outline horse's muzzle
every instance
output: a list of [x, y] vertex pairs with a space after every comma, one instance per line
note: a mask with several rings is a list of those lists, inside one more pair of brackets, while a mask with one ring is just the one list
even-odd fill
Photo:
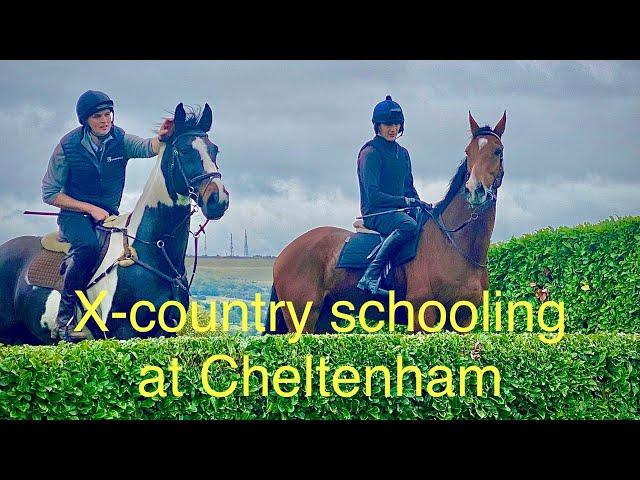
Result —
[[481, 205], [486, 201], [488, 197], [488, 193], [482, 184], [480, 183], [472, 193], [468, 188], [465, 187], [465, 193], [464, 191], [465, 198], [468, 203], [473, 206], [477, 206]]
[[203, 212], [208, 219], [217, 220], [221, 218], [229, 207], [229, 193], [219, 179], [215, 179], [205, 190], [202, 195], [203, 203], [201, 206]]

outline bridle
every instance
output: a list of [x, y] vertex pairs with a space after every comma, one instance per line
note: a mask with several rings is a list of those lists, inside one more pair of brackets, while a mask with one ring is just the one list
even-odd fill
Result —
[[[198, 236], [203, 233], [209, 219], [199, 226], [199, 230], [195, 233], [189, 230], [190, 234], [194, 236], [195, 248], [194, 265], [190, 280], [186, 283], [186, 272], [180, 273], [166, 252], [164, 240], [160, 239], [155, 242], [155, 246], [160, 249], [174, 276], [170, 276], [132, 255], [128, 242], [129, 237], [146, 245], [154, 245], [154, 241], [146, 241], [128, 234], [127, 229], [131, 217], [130, 213], [125, 224], [125, 228], [97, 226], [95, 227], [105, 231], [123, 233], [123, 239], [125, 253], [111, 265], [86, 288], [91, 287], [110, 272], [120, 261], [129, 259], [169, 282], [173, 288], [180, 288], [189, 294], [197, 266], [198, 250]], [[208, 185], [213, 179], [222, 177], [219, 172], [207, 172], [195, 176], [189, 179], [186, 174], [182, 164], [181, 155], [177, 144], [179, 139], [186, 136], [207, 137], [207, 133], [197, 130], [183, 132], [175, 136], [171, 143], [172, 155], [168, 174], [173, 192], [180, 194], [173, 183], [174, 168], [176, 164], [187, 189], [187, 194], [197, 205], [184, 217], [169, 234], [164, 234], [163, 237], [174, 237], [174, 233], [198, 210], [198, 202], [200, 198], [199, 185], [205, 180], [209, 180]], [[216, 149], [214, 157], [214, 163], [219, 149], [214, 145]]]
[[[187, 195], [195, 201], [199, 201], [199, 196], [198, 189], [193, 186], [198, 185], [204, 180], [209, 179], [209, 183], [215, 178], [221, 178], [221, 174], [218, 172], [206, 172], [189, 179], [186, 175], [181, 159], [181, 155], [177, 145], [178, 141], [181, 137], [190, 136], [203, 137], [207, 138], [208, 136], [205, 132], [197, 131], [187, 131], [176, 135], [171, 144], [172, 150], [172, 157], [169, 169], [170, 169], [170, 176], [173, 190], [177, 193], [179, 193], [173, 183], [173, 174], [174, 166], [177, 164], [180, 173], [187, 189]], [[217, 146], [214, 157], [214, 161], [218, 151]]]
[[[472, 205], [467, 202], [472, 211], [469, 219], [468, 219], [455, 229], [447, 229], [442, 218], [442, 211], [436, 216], [431, 209], [423, 209], [433, 218], [434, 222], [445, 235], [459, 254], [469, 262], [474, 265], [481, 268], [485, 268], [489, 265], [486, 263], [480, 263], [468, 256], [458, 245], [451, 234], [460, 230], [469, 224], [478, 219], [480, 215], [492, 207], [496, 203], [497, 197], [497, 190], [501, 184], [503, 173], [503, 148], [500, 154], [500, 169], [501, 173], [495, 178], [487, 193], [487, 197], [484, 202], [478, 205]], [[487, 128], [481, 128], [476, 133], [473, 138], [485, 135], [490, 135], [495, 137], [500, 140], [502, 139], [498, 134]], [[464, 193], [466, 178], [456, 195], [461, 195]], [[468, 156], [462, 161], [466, 164]]]

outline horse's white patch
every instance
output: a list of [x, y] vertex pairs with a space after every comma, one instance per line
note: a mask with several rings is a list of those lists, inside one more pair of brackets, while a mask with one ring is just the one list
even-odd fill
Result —
[[[162, 142], [156, 164], [131, 215], [127, 231], [128, 235], [135, 238], [146, 208], [157, 208], [160, 203], [173, 207], [173, 203], [169, 195], [161, 168], [162, 157], [166, 146]], [[108, 293], [103, 300], [99, 310], [101, 318], [106, 322], [106, 317], [110, 312], [118, 278], [116, 266], [112, 271], [87, 291], [87, 297], [92, 303], [103, 289]], [[123, 234], [119, 232], [113, 232], [110, 237], [108, 249], [106, 254], [90, 281], [91, 283], [117, 260], [123, 252]], [[124, 227], [128, 215], [121, 215], [113, 226]]]
[[[220, 171], [210, 156], [205, 143], [203, 139], [198, 137], [192, 143], [192, 147], [199, 152], [203, 163], [204, 170], [208, 173], [215, 173]], [[216, 178], [211, 181], [217, 185], [219, 195], [218, 200], [221, 204], [229, 201], [228, 195], [220, 178]]]
[[57, 290], [51, 290], [47, 298], [45, 305], [45, 310], [41, 317], [40, 321], [40, 325], [45, 328], [49, 329], [52, 333], [55, 328], [57, 316], [61, 295]]
[[478, 179], [475, 175], [475, 168], [473, 168], [469, 178], [466, 184], [468, 190], [473, 193], [476, 189], [479, 183]]
[[[146, 208], [157, 208], [160, 203], [169, 206], [173, 206], [173, 201], [169, 195], [164, 176], [161, 167], [161, 162], [166, 146], [163, 142], [159, 151], [156, 164], [152, 171], [141, 196], [138, 200], [131, 215], [131, 219], [127, 228], [130, 235], [135, 236], [143, 217]], [[119, 241], [119, 250], [117, 254], [111, 261], [109, 265], [120, 255], [122, 248], [122, 240], [120, 235], [118, 235]], [[111, 244], [105, 261], [111, 252]], [[112, 244], [115, 238], [112, 234]], [[106, 263], [102, 263], [101, 268]]]
[[484, 138], [480, 138], [478, 141], [479, 151], [488, 143], [488, 140]]
[[210, 156], [208, 152], [207, 146], [203, 139], [199, 137], [195, 137], [197, 138], [192, 142], [192, 147], [199, 152], [203, 163], [204, 170], [208, 173], [212, 173], [219, 172], [219, 170]]

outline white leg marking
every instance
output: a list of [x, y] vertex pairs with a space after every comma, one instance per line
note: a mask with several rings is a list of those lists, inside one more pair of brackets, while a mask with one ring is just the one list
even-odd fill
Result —
[[49, 294], [46, 301], [45, 306], [45, 311], [41, 317], [40, 324], [43, 328], [47, 328], [51, 333], [55, 328], [56, 324], [56, 320], [60, 302], [61, 297], [60, 293], [56, 290], [52, 290]]

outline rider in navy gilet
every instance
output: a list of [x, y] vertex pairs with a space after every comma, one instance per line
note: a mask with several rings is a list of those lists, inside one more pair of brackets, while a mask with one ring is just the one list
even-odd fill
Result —
[[89, 151], [82, 141], [84, 136], [84, 127], [79, 127], [63, 137], [60, 141], [67, 164], [68, 174], [64, 192], [75, 199], [96, 205], [104, 209], [111, 214], [117, 215], [125, 183], [125, 174], [127, 162], [124, 153], [124, 139], [125, 133], [123, 129], [113, 126], [109, 136], [98, 151]]
[[125, 170], [129, 158], [143, 158], [155, 156], [159, 152], [161, 139], [170, 134], [173, 128], [172, 122], [167, 119], [161, 126], [157, 137], [145, 139], [127, 133], [122, 129], [113, 125], [113, 101], [103, 92], [88, 90], [77, 100], [76, 111], [81, 126], [66, 134], [55, 148], [42, 182], [43, 202], [61, 208], [57, 221], [63, 237], [70, 245], [70, 260], [66, 269], [56, 325], [51, 337], [69, 341], [79, 341], [86, 338], [84, 331], [74, 332], [78, 320], [75, 316], [75, 309], [78, 299], [74, 291], [84, 290], [98, 262], [99, 247], [95, 229], [96, 224], [111, 215], [117, 215], [125, 183]]
[[[365, 271], [357, 286], [361, 289], [379, 295], [388, 295], [388, 292], [380, 287], [382, 269], [392, 255], [417, 234], [417, 224], [415, 218], [407, 213], [393, 210], [408, 207], [414, 207], [429, 204], [421, 201], [414, 187], [410, 158], [407, 150], [396, 142], [396, 137], [404, 131], [404, 116], [400, 106], [388, 95], [385, 100], [377, 104], [374, 109], [372, 120], [376, 137], [365, 144], [361, 149], [358, 156], [358, 173], [360, 193], [360, 204], [365, 226], [387, 236], [378, 251], [374, 259]], [[385, 212], [379, 215], [365, 216]]]

